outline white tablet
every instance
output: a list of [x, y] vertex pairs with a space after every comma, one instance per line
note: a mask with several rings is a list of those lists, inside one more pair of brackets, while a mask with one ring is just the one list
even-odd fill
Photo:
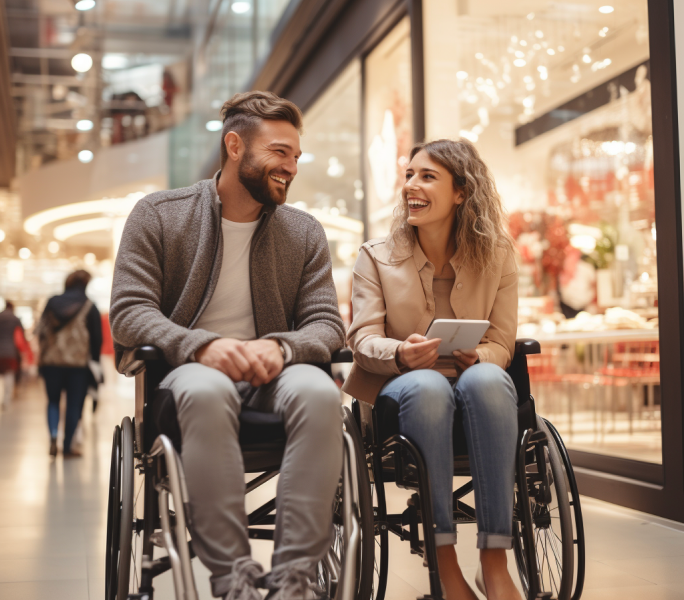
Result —
[[450, 355], [456, 350], [471, 350], [476, 348], [490, 325], [489, 320], [438, 319], [432, 322], [425, 336], [429, 339], [441, 338], [442, 340], [438, 348], [439, 356], [445, 356]]

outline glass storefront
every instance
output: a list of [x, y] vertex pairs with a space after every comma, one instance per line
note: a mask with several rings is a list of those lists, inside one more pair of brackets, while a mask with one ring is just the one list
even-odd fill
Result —
[[368, 238], [384, 237], [388, 233], [392, 215], [403, 180], [408, 154], [413, 141], [412, 118], [410, 21], [405, 17], [365, 59], [366, 88], [364, 101], [365, 107], [365, 152], [368, 201]]
[[302, 141], [303, 153], [299, 162], [297, 175], [288, 194], [288, 202], [316, 217], [324, 226], [332, 254], [333, 272], [341, 314], [346, 323], [350, 323], [351, 271], [359, 247], [363, 242], [362, 202], [364, 198], [360, 169], [361, 139], [361, 79], [359, 62], [354, 62], [305, 114]]
[[556, 425], [569, 448], [656, 463], [662, 463], [657, 272], [647, 0], [622, 1], [611, 7], [585, 1], [568, 4], [530, 2], [520, 5], [491, 0], [466, 4], [443, 0], [424, 0], [426, 101], [427, 139], [464, 137], [474, 142], [493, 172], [510, 219], [510, 229], [518, 244], [520, 272], [519, 337], [533, 337], [542, 342], [542, 354], [530, 359], [532, 386], [540, 411]]

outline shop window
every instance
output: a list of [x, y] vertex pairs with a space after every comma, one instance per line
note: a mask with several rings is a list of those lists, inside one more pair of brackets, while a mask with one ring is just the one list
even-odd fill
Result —
[[366, 122], [365, 127], [364, 159], [367, 165], [368, 219], [369, 238], [384, 237], [389, 231], [393, 211], [402, 185], [409, 152], [413, 141], [412, 118], [410, 21], [406, 18], [396, 26], [368, 56], [365, 61], [366, 91], [364, 101]]
[[540, 412], [556, 424], [570, 448], [657, 463], [661, 463], [660, 363], [658, 324], [658, 299], [647, 0], [621, 0], [603, 5], [583, 0], [569, 4], [534, 1], [522, 5], [494, 0], [467, 3], [449, 0], [424, 0], [426, 92], [426, 125], [429, 139], [464, 137], [474, 142], [490, 167], [510, 217], [510, 229], [518, 244], [520, 276], [519, 337], [534, 337], [542, 341], [543, 354], [530, 360], [532, 384]]
[[323, 224], [328, 240], [332, 257], [333, 271], [341, 314], [348, 326], [350, 319], [351, 283], [351, 271], [363, 239], [362, 205], [364, 194], [360, 171], [361, 76], [359, 64], [355, 62], [329, 87], [323, 95], [304, 115], [304, 132], [301, 143], [303, 153], [299, 160], [298, 171], [288, 195], [288, 202], [314, 216]]

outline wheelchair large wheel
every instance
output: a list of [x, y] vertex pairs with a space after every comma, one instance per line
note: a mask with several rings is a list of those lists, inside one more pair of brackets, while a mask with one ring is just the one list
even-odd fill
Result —
[[574, 520], [575, 571], [575, 582], [571, 600], [580, 600], [583, 590], [585, 575], [585, 540], [580, 498], [574, 473], [567, 450], [560, 435], [554, 426], [547, 420], [543, 418], [544, 423], [556, 444], [562, 460], [565, 476], [567, 490]]
[[134, 433], [130, 418], [124, 417], [121, 427], [117, 426], [114, 431], [110, 471], [106, 557], [105, 600], [126, 600], [128, 596], [132, 551], [134, 508], [134, 466], [133, 462], [134, 442]]
[[[533, 527], [532, 535], [541, 588], [542, 592], [551, 592], [552, 600], [571, 600], [574, 576], [574, 545], [573, 526], [564, 468], [560, 453], [552, 436], [543, 421], [538, 417], [538, 427], [547, 434], [548, 444], [545, 466], [551, 494], [551, 502], [547, 504], [536, 503], [535, 498], [530, 497]], [[525, 594], [529, 597], [529, 570], [524, 546], [527, 536], [520, 518], [514, 520], [514, 551], [520, 577]], [[537, 469], [537, 464], [528, 466], [531, 472]]]
[[[373, 570], [372, 574], [373, 578], [370, 599], [373, 600], [384, 600], [388, 581], [389, 553], [389, 533], [386, 527], [376, 525], [375, 529]], [[384, 486], [383, 482], [371, 484], [372, 501], [373, 503], [372, 507], [374, 515], [386, 514], [386, 508], [384, 498], [384, 489], [378, 494], [378, 486]]]
[[[365, 454], [359, 431], [349, 409], [343, 406], [343, 423], [345, 431], [352, 437], [356, 453], [359, 502], [358, 512], [360, 519], [361, 537], [356, 565], [355, 587], [354, 596], [355, 600], [368, 600], [371, 596], [373, 561], [374, 550], [373, 519], [368, 471], [365, 461]], [[344, 481], [341, 481], [335, 496], [334, 504], [333, 525], [334, 533], [332, 545], [328, 553], [318, 565], [318, 584], [332, 600], [341, 597], [342, 588], [341, 584], [342, 568], [345, 558], [345, 539], [343, 527], [343, 489]]]

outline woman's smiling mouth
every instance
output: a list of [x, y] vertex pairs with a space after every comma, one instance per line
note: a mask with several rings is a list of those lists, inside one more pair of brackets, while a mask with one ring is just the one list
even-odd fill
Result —
[[422, 210], [429, 206], [430, 203], [428, 201], [417, 198], [408, 198], [407, 202], [408, 206], [410, 212], [417, 212]]

